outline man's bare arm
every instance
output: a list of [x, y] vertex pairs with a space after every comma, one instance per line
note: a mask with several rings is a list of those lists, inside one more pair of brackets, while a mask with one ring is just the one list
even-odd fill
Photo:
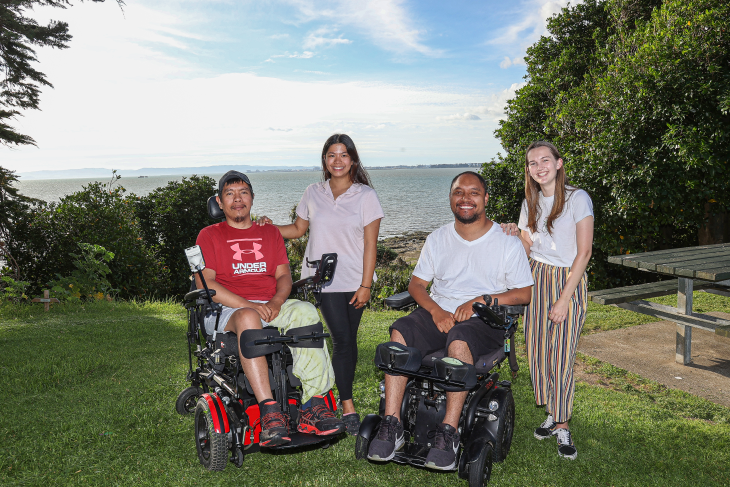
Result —
[[431, 314], [433, 320], [440, 331], [446, 334], [453, 327], [455, 323], [453, 314], [444, 310], [431, 298], [426, 289], [428, 282], [413, 275], [411, 278], [408, 289], [409, 292], [419, 306], [423, 308]]

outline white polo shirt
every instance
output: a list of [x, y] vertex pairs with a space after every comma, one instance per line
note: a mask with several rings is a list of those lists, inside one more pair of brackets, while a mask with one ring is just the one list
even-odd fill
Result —
[[[297, 216], [309, 222], [310, 235], [304, 256], [311, 261], [320, 259], [323, 253], [338, 253], [338, 261], [334, 278], [331, 284], [323, 288], [323, 292], [349, 292], [356, 291], [362, 283], [364, 248], [364, 227], [376, 220], [385, 217], [375, 190], [366, 185], [355, 183], [344, 193], [335, 200], [328, 180], [308, 186], [296, 210]], [[314, 275], [314, 269], [306, 267], [306, 259], [302, 264], [301, 278]]]

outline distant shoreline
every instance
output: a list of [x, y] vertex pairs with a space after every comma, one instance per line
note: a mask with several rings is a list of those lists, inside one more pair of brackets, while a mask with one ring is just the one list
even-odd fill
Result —
[[[245, 173], [280, 172], [284, 173], [297, 172], [320, 172], [322, 167], [282, 166], [267, 168], [263, 166], [242, 166], [228, 165], [226, 166], [211, 166], [180, 168], [147, 168], [131, 170], [117, 170], [117, 174], [124, 178], [159, 177], [164, 176], [177, 177], [197, 175], [223, 174], [229, 170], [234, 169]], [[110, 179], [113, 169], [97, 168], [58, 170], [23, 172], [17, 172], [16, 175], [21, 179], [37, 181], [55, 179], [90, 179], [97, 178]], [[472, 168], [480, 169], [483, 163], [460, 163], [458, 164], [406, 165], [390, 166], [366, 166], [367, 171], [385, 170], [414, 169]]]

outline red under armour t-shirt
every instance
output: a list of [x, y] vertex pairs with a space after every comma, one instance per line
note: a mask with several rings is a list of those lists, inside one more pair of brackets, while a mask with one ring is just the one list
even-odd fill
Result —
[[278, 228], [272, 225], [259, 226], [255, 224], [247, 229], [237, 229], [230, 226], [225, 221], [202, 229], [195, 243], [200, 246], [205, 260], [206, 267], [216, 271], [216, 281], [230, 291], [246, 299], [268, 301], [276, 294], [275, 272], [278, 265], [289, 263], [284, 242]]

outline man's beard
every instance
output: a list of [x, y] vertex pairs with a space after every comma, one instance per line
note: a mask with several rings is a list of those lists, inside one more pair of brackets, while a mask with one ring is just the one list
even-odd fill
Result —
[[247, 217], [245, 216], [237, 216], [233, 218], [233, 219], [235, 223], [241, 223], [246, 221]]
[[455, 217], [460, 223], [465, 224], [470, 224], [474, 223], [480, 219], [480, 215], [478, 212], [473, 214], [471, 217], [465, 218], [460, 216], [457, 212], [453, 212]]

